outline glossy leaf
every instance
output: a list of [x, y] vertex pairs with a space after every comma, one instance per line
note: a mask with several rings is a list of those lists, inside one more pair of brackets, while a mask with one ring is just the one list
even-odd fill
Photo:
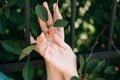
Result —
[[40, 18], [45, 22], [49, 21], [48, 20], [48, 14], [46, 8], [41, 5], [38, 4], [35, 9], [36, 15]]
[[23, 59], [24, 57], [30, 55], [30, 54], [35, 47], [37, 45], [31, 45], [27, 47], [22, 50], [22, 52], [19, 57], [19, 60]]
[[87, 61], [85, 69], [85, 72], [90, 73], [94, 71], [98, 64], [99, 60], [95, 59], [89, 59], [89, 61]]
[[114, 70], [114, 66], [107, 66], [105, 69], [104, 73], [109, 74], [111, 74], [112, 75], [117, 73], [118, 72]]
[[79, 72], [81, 76], [83, 71], [85, 64], [85, 60], [83, 56], [81, 54], [80, 56], [80, 65]]
[[55, 27], [64, 27], [69, 23], [67, 21], [62, 19], [59, 19], [55, 21], [54, 24]]
[[81, 80], [76, 76], [72, 76], [70, 80]]
[[14, 41], [4, 40], [5, 41], [0, 41], [0, 42], [5, 50], [13, 54], [15, 54], [19, 55], [22, 51], [21, 47], [15, 42]]
[[26, 62], [24, 67], [22, 73], [24, 80], [33, 80], [33, 77], [34, 71], [31, 61], [30, 63], [30, 59], [29, 58]]
[[34, 20], [32, 20], [30, 24], [30, 29], [31, 33], [35, 40], [40, 34], [40, 28], [38, 24], [34, 22], [36, 21]]
[[100, 60], [97, 66], [94, 70], [93, 73], [96, 73], [100, 72], [105, 65], [106, 63], [105, 59], [101, 61]]

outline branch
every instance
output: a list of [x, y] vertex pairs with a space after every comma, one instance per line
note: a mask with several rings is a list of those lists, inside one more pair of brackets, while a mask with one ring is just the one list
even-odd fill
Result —
[[5, 3], [0, 9], [0, 11], [1, 13], [3, 9], [7, 6], [7, 2], [5, 2]]
[[90, 54], [88, 58], [91, 58], [93, 54], [94, 49], [98, 43], [98, 41], [101, 36], [107, 28], [109, 26], [105, 26], [96, 39], [95, 42], [91, 48], [90, 47], [91, 51]]

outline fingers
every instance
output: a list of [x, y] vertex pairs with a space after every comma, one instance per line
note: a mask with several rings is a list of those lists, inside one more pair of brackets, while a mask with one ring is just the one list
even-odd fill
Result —
[[54, 42], [58, 45], [65, 49], [66, 49], [67, 45], [59, 36], [55, 34], [53, 37]]
[[38, 46], [45, 37], [44, 33], [41, 33], [40, 36], [37, 37], [37, 44]]
[[37, 45], [39, 52], [43, 57], [44, 55], [44, 53], [46, 49], [47, 45], [47, 40], [44, 34], [45, 33], [41, 33], [41, 34], [37, 39]]
[[48, 29], [48, 27], [52, 25], [53, 21], [51, 13], [48, 6], [47, 2], [44, 2], [43, 5], [46, 9], [48, 13], [48, 21], [46, 22], [42, 21], [39, 17], [38, 19], [41, 29], [44, 33], [46, 33]]
[[43, 21], [39, 18], [38, 17], [39, 24], [41, 28], [42, 32], [46, 33], [48, 29], [47, 26], [46, 22]]
[[54, 17], [54, 21], [56, 21], [58, 19], [62, 19], [62, 17], [59, 11], [58, 5], [55, 3], [53, 5]]
[[53, 22], [52, 16], [49, 8], [47, 2], [44, 2], [43, 5], [47, 10], [48, 13], [48, 17], [47, 26], [51, 26]]
[[[59, 9], [57, 3], [54, 3], [53, 7], [54, 13], [54, 22], [59, 19], [62, 19], [62, 15], [60, 14]], [[59, 27], [57, 28], [61, 35], [62, 35], [64, 41], [64, 28], [63, 27]]]
[[30, 44], [36, 43], [36, 41], [33, 37], [31, 33], [30, 34]]

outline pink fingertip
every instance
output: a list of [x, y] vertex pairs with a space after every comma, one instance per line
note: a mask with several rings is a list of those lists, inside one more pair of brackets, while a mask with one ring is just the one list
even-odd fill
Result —
[[46, 0], [43, 4], [44, 6], [48, 4], [47, 3]]

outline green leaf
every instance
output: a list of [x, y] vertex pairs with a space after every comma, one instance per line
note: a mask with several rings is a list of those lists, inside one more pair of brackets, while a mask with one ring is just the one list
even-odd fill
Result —
[[81, 80], [76, 76], [72, 76], [70, 80]]
[[86, 64], [85, 71], [85, 72], [90, 73], [94, 71], [98, 64], [99, 60], [95, 59], [89, 59]]
[[64, 27], [69, 23], [67, 21], [62, 19], [59, 19], [55, 21], [54, 24], [55, 27]]
[[114, 66], [107, 66], [105, 69], [104, 73], [109, 74], [111, 74], [112, 75], [117, 73], [118, 72], [114, 70]]
[[16, 0], [8, 0], [7, 6], [10, 7], [14, 5], [16, 5], [14, 4], [18, 1]]
[[33, 80], [33, 77], [34, 71], [31, 61], [30, 63], [30, 59], [29, 58], [26, 62], [24, 67], [22, 73], [24, 80]]
[[80, 58], [80, 65], [79, 72], [81, 76], [85, 65], [85, 60], [83, 56], [81, 54], [79, 60]]
[[93, 73], [96, 73], [100, 72], [105, 65], [106, 63], [105, 59], [101, 61], [100, 60], [97, 66], [94, 70]]
[[24, 57], [30, 55], [30, 54], [35, 47], [37, 45], [33, 44], [35, 45], [31, 45], [23, 49], [22, 52], [19, 57], [19, 60], [23, 59]]
[[40, 28], [38, 24], [34, 22], [36, 21], [34, 20], [35, 21], [31, 21], [30, 25], [30, 29], [31, 33], [35, 40], [38, 36], [39, 36], [41, 32], [40, 33]]
[[0, 41], [0, 42], [5, 50], [13, 54], [15, 54], [19, 55], [22, 51], [21, 47], [15, 42], [14, 41], [4, 40], [5, 41]]
[[48, 14], [46, 8], [41, 5], [38, 4], [35, 9], [36, 15], [40, 18], [45, 22], [49, 21], [48, 20]]

